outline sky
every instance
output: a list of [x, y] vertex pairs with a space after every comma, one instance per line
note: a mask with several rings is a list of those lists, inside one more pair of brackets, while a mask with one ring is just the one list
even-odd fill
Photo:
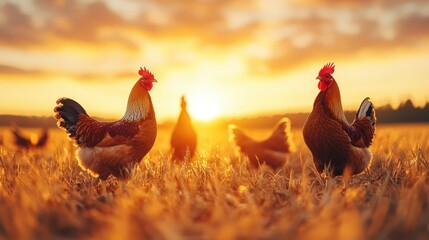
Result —
[[391, 103], [394, 107], [409, 97], [418, 106], [424, 105], [429, 99], [429, 0], [342, 1], [287, 0], [190, 0], [178, 1], [156, 0], [0, 0], [0, 114], [43, 116], [52, 115], [56, 99], [66, 97], [75, 99], [92, 115], [108, 118], [118, 118], [123, 115], [130, 90], [139, 77], [137, 73], [140, 67], [147, 67], [158, 81], [150, 92], [158, 119], [176, 118], [180, 110], [180, 96], [186, 95], [190, 112], [195, 118], [206, 119], [222, 116], [246, 116], [310, 111], [318, 91], [316, 77], [319, 70], [326, 62], [335, 62], [336, 70], [334, 74], [341, 91], [343, 105], [346, 110], [356, 110], [363, 99], [369, 95], [376, 107]]

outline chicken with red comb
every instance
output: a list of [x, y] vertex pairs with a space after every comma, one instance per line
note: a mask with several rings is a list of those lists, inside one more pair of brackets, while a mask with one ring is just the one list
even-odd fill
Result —
[[85, 170], [95, 177], [105, 180], [111, 175], [124, 180], [129, 179], [135, 167], [150, 150], [154, 144], [157, 134], [157, 126], [153, 104], [149, 92], [153, 86], [153, 82], [157, 82], [151, 72], [145, 68], [138, 71], [140, 77], [134, 85], [129, 96], [125, 114], [121, 119], [113, 122], [101, 122], [93, 119], [79, 103], [69, 98], [61, 98], [56, 101], [57, 105], [54, 110], [58, 126], [66, 131], [68, 135], [78, 148], [76, 155], [79, 165]]
[[337, 83], [332, 75], [336, 69], [334, 63], [328, 63], [319, 71], [318, 80], [318, 87], [320, 91], [314, 102], [313, 109], [306, 121], [303, 130], [304, 141], [312, 153], [314, 163], [317, 170], [321, 173], [325, 170], [328, 170], [328, 174], [332, 174], [335, 176], [347, 173], [352, 174], [358, 174], [365, 170], [369, 165], [372, 158], [372, 154], [369, 148], [372, 143], [374, 137], [376, 120], [375, 109], [369, 98], [364, 99], [356, 113], [354, 121], [350, 124], [345, 117], [342, 106], [340, 91]]

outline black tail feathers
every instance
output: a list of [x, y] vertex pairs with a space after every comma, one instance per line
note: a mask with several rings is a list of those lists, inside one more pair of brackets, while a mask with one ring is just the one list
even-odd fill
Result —
[[85, 110], [80, 104], [73, 100], [68, 98], [61, 98], [56, 101], [57, 105], [54, 109], [55, 114], [54, 117], [57, 121], [57, 125], [61, 128], [64, 128], [68, 132], [70, 137], [75, 137], [76, 134], [77, 124], [79, 120], [79, 115], [83, 114], [87, 115]]
[[358, 120], [364, 118], [362, 117], [367, 117], [371, 122], [372, 127], [375, 128], [376, 121], [376, 117], [375, 108], [369, 97], [368, 97], [364, 99], [356, 113], [355, 119]]

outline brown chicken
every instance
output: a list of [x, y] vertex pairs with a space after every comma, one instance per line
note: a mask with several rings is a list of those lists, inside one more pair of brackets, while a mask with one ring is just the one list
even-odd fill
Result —
[[124, 116], [120, 120], [113, 122], [101, 122], [94, 119], [89, 116], [81, 105], [72, 99], [64, 98], [57, 99], [57, 105], [54, 110], [56, 119], [59, 127], [65, 129], [69, 136], [79, 148], [76, 152], [76, 156], [81, 167], [95, 177], [99, 177], [102, 180], [106, 180], [110, 174], [120, 179], [129, 179], [135, 167], [150, 150], [154, 144], [157, 133], [157, 125], [152, 101], [149, 92], [153, 86], [153, 82], [156, 82], [152, 73], [145, 68], [140, 68], [139, 73], [141, 77], [135, 84], [130, 93], [126, 110]]
[[251, 138], [235, 125], [230, 125], [229, 128], [230, 139], [234, 142], [241, 152], [248, 157], [250, 166], [257, 168], [264, 163], [274, 169], [282, 167], [286, 160], [286, 155], [292, 151], [293, 145], [291, 140], [290, 121], [288, 118], [282, 118], [276, 125], [270, 137], [262, 141], [256, 141]]
[[171, 145], [173, 157], [173, 160], [183, 160], [189, 157], [189, 159], [194, 156], [197, 142], [197, 138], [196, 133], [192, 125], [190, 116], [187, 111], [187, 104], [184, 96], [182, 96], [181, 101], [181, 111], [176, 125], [173, 131], [171, 138]]
[[12, 125], [12, 130], [11, 128], [12, 133], [15, 138], [15, 145], [18, 147], [26, 149], [43, 148], [46, 144], [49, 136], [47, 128], [42, 129], [42, 131], [40, 135], [32, 135], [30, 138], [24, 135], [21, 131], [16, 125]]
[[328, 63], [319, 72], [317, 79], [319, 80], [318, 86], [320, 91], [314, 102], [313, 109], [306, 122], [303, 129], [303, 134], [305, 142], [312, 154], [315, 166], [320, 174], [326, 169], [328, 170], [327, 174], [332, 173], [334, 176], [343, 175], [347, 169], [347, 174], [359, 174], [368, 166], [372, 158], [372, 154], [369, 147], [372, 143], [375, 131], [376, 118], [374, 107], [369, 98], [364, 99], [356, 113], [353, 124], [349, 124], [344, 114], [342, 106], [339, 88], [336, 81], [332, 76], [335, 67], [333, 63]]

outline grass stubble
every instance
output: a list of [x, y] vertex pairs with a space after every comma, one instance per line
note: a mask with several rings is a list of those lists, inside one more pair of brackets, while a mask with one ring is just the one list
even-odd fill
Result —
[[[372, 149], [374, 157], [370, 168], [362, 174], [345, 179], [320, 176], [313, 166], [311, 155], [304, 143], [299, 129], [293, 130], [297, 151], [289, 155], [285, 166], [277, 172], [264, 166], [257, 170], [247, 168], [246, 157], [236, 155], [226, 136], [218, 136], [219, 142], [204, 143], [205, 139], [213, 139], [209, 134], [201, 139], [198, 155], [194, 161], [181, 164], [171, 163], [167, 147], [159, 143], [136, 169], [131, 180], [122, 188], [116, 179], [110, 177], [107, 182], [108, 196], [102, 194], [101, 184], [78, 166], [74, 156], [74, 147], [57, 131], [52, 130], [55, 140], [44, 150], [21, 151], [9, 146], [0, 146], [0, 239], [227, 239], [425, 239], [429, 234], [429, 129], [427, 125], [409, 126], [379, 126]], [[168, 131], [161, 131], [161, 140], [168, 139]]]

